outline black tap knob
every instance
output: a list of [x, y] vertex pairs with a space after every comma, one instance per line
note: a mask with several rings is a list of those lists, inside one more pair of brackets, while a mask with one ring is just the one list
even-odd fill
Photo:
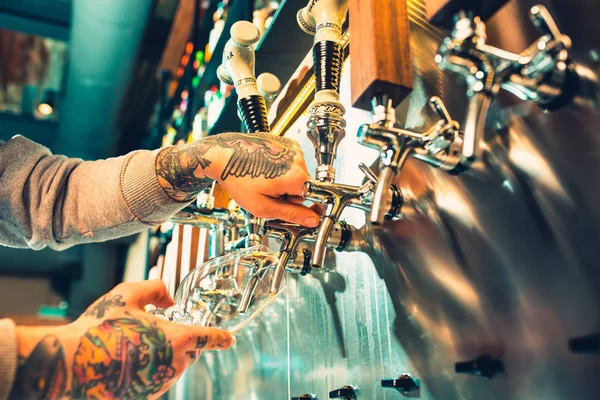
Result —
[[501, 361], [489, 355], [483, 355], [473, 360], [455, 363], [455, 372], [476, 375], [489, 380], [498, 374], [504, 373], [504, 366]]
[[569, 349], [571, 352], [585, 354], [600, 354], [600, 334], [593, 334], [591, 335], [575, 338], [570, 339], [568, 343]]
[[420, 386], [420, 382], [407, 374], [403, 374], [396, 379], [385, 379], [381, 380], [381, 386], [385, 388], [394, 388], [403, 394], [408, 394], [413, 393], [419, 390]]
[[300, 396], [296, 397], [292, 397], [291, 400], [318, 400], [318, 398], [313, 396], [313, 395], [306, 393]]
[[[431, 23], [448, 29], [452, 28], [455, 22], [456, 15], [461, 12], [469, 12], [474, 17], [479, 17], [484, 22], [490, 18], [506, 4], [510, 0], [449, 0], [440, 8], [429, 13]], [[430, 13], [434, 13], [432, 17]]]
[[357, 399], [357, 395], [353, 387], [351, 386], [346, 385], [329, 393], [329, 398], [332, 399], [340, 398], [346, 400], [353, 400]]

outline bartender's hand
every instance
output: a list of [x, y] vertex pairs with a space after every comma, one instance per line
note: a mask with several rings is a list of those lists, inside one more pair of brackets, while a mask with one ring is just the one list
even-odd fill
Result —
[[303, 184], [310, 179], [304, 160], [303, 153], [295, 141], [265, 133], [246, 134], [236, 133], [226, 133], [208, 137], [193, 143], [165, 148], [157, 156], [156, 169], [159, 182], [169, 196], [176, 200], [187, 201], [192, 199], [202, 190], [210, 185], [214, 179], [219, 181], [238, 204], [258, 217], [279, 219], [311, 227], [317, 226], [319, 221], [318, 216], [314, 211], [300, 204]]
[[144, 312], [143, 307], [147, 304], [153, 304], [159, 307], [169, 307], [175, 303], [160, 280], [121, 284], [96, 302], [76, 321], [68, 325], [57, 327], [17, 327], [19, 364], [10, 399], [56, 399], [71, 398], [76, 399], [157, 398], [169, 389], [181, 375], [195, 360], [203, 350], [226, 350], [236, 342], [232, 334], [218, 329], [183, 326], [158, 319]]

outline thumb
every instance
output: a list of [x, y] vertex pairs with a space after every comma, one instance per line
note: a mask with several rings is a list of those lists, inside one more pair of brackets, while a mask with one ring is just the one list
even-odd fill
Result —
[[308, 227], [316, 227], [319, 223], [319, 215], [308, 207], [288, 201], [272, 198], [265, 195], [261, 204], [264, 211], [262, 217], [265, 218], [280, 219], [284, 221], [301, 225]]
[[[235, 337], [230, 333], [224, 330], [214, 328], [190, 326], [185, 326], [185, 343], [181, 343], [180, 351], [191, 352], [198, 352], [208, 350], [225, 350], [231, 347], [235, 342]], [[172, 323], [168, 323], [176, 326], [172, 329], [177, 329], [181, 333], [182, 326]]]

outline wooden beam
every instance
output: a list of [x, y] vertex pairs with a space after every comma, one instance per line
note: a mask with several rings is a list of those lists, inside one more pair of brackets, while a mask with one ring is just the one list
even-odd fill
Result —
[[176, 13], [165, 49], [163, 53], [159, 68], [156, 70], [159, 75], [163, 70], [167, 70], [171, 72], [172, 76], [176, 76], [176, 72], [181, 58], [184, 53], [186, 44], [189, 40], [193, 24], [195, 0], [180, 0], [178, 9]]
[[350, 28], [351, 82], [352, 101], [355, 107], [371, 111], [371, 100], [375, 95], [386, 94], [392, 98], [394, 107], [411, 93], [413, 86], [413, 78], [409, 36], [410, 32], [406, 0], [349, 0]]

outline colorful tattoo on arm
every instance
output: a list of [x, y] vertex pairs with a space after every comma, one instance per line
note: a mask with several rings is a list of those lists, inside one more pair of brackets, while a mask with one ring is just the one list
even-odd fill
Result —
[[57, 400], [62, 399], [65, 394], [67, 378], [67, 371], [63, 347], [58, 338], [52, 335], [48, 335], [41, 340], [27, 357], [20, 356], [14, 384], [10, 397], [12, 399], [46, 399]]
[[87, 331], [81, 340], [74, 358], [73, 369], [73, 398], [142, 399], [158, 392], [175, 376], [176, 372], [172, 365], [173, 355], [170, 341], [167, 341], [163, 331], [153, 321], [130, 316], [106, 321], [100, 325]]
[[99, 318], [103, 318], [106, 312], [112, 307], [123, 307], [127, 304], [122, 300], [122, 295], [115, 295], [111, 298], [109, 294], [107, 294], [91, 306], [87, 310], [83, 315], [88, 316]]

